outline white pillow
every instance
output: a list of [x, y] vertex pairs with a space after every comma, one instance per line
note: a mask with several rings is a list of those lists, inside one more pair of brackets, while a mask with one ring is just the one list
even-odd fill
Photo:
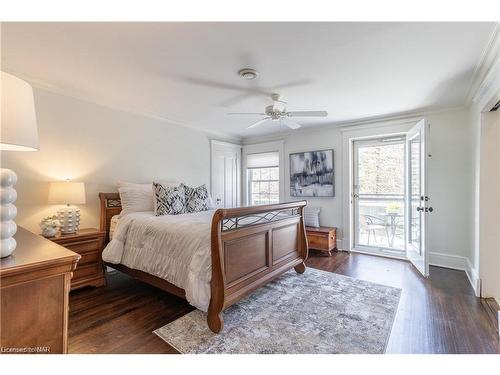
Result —
[[320, 227], [319, 218], [319, 216], [321, 208], [317, 207], [308, 207], [306, 206], [304, 210], [304, 220], [305, 226], [310, 227], [316, 227], [314, 228]]
[[122, 210], [120, 215], [122, 216], [130, 213], [137, 212], [153, 211], [154, 209], [152, 186], [152, 184], [145, 184], [142, 186], [134, 186], [120, 187], [118, 190], [120, 195]]
[[138, 188], [145, 187], [146, 185], [149, 189], [151, 186], [152, 182], [150, 183], [135, 183], [123, 181], [118, 181], [117, 184], [118, 188], [126, 187], [131, 188], [135, 187]]
[[[156, 213], [155, 201], [153, 193], [153, 187], [152, 183], [135, 183], [124, 181], [118, 181], [117, 184], [120, 196], [122, 207], [122, 211], [120, 215], [122, 216], [132, 212], [137, 212], [152, 211]], [[165, 186], [177, 186], [176, 182], [168, 182], [160, 180]]]
[[[146, 186], [152, 189], [152, 181], [148, 183], [135, 183], [124, 181], [117, 181], [117, 184], [118, 188], [125, 187], [136, 187], [140, 188], [142, 187], [146, 187]], [[172, 181], [159, 180], [155, 180], [155, 182], [168, 186], [176, 186], [178, 182], [171, 180]]]

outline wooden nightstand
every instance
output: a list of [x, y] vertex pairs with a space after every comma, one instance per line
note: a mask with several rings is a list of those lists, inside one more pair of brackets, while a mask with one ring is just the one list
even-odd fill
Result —
[[87, 286], [92, 286], [97, 287], [106, 285], [105, 267], [102, 261], [102, 256], [103, 244], [105, 233], [93, 228], [79, 230], [76, 234], [59, 234], [48, 239], [68, 249], [81, 255], [81, 258], [74, 272], [71, 282], [71, 290]]
[[321, 227], [317, 228], [311, 227], [306, 227], [306, 232], [308, 243], [309, 248], [326, 252], [331, 257], [331, 251], [337, 249], [336, 240], [336, 227]]

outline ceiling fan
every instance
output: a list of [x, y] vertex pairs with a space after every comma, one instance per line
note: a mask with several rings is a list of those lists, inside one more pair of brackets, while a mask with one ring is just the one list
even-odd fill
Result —
[[295, 117], [325, 117], [328, 115], [327, 111], [287, 111], [285, 107], [287, 103], [281, 100], [279, 94], [274, 93], [271, 96], [273, 103], [265, 108], [265, 112], [258, 113], [226, 113], [229, 115], [255, 115], [266, 116], [261, 119], [249, 125], [247, 128], [253, 128], [267, 121], [278, 121], [282, 124], [292, 129], [297, 129], [302, 126], [290, 118]]

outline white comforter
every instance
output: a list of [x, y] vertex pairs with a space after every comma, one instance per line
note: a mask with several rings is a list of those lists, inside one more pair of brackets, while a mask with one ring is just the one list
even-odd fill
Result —
[[139, 212], [127, 214], [120, 218], [112, 239], [103, 252], [104, 261], [115, 264], [122, 264], [130, 268], [140, 270], [159, 277], [185, 290], [187, 301], [192, 305], [203, 311], [207, 311], [210, 299], [211, 261], [210, 236], [211, 222], [214, 210], [178, 215], [170, 215], [156, 216], [151, 212]]

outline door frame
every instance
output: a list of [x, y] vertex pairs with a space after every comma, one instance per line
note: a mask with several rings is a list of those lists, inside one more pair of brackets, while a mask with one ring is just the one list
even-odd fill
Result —
[[[342, 229], [339, 241], [342, 245], [342, 249], [348, 251], [352, 251], [353, 244], [352, 217], [352, 187], [353, 181], [352, 170], [353, 140], [356, 139], [380, 137], [388, 137], [392, 135], [397, 135], [405, 133], [420, 120], [423, 116], [413, 116], [403, 119], [389, 120], [363, 124], [359, 125], [351, 125], [340, 128], [342, 140], [341, 155], [340, 161], [341, 169], [341, 180], [340, 195], [342, 211]], [[393, 258], [395, 256], [385, 255], [380, 255]], [[407, 258], [398, 258], [402, 260]]]

